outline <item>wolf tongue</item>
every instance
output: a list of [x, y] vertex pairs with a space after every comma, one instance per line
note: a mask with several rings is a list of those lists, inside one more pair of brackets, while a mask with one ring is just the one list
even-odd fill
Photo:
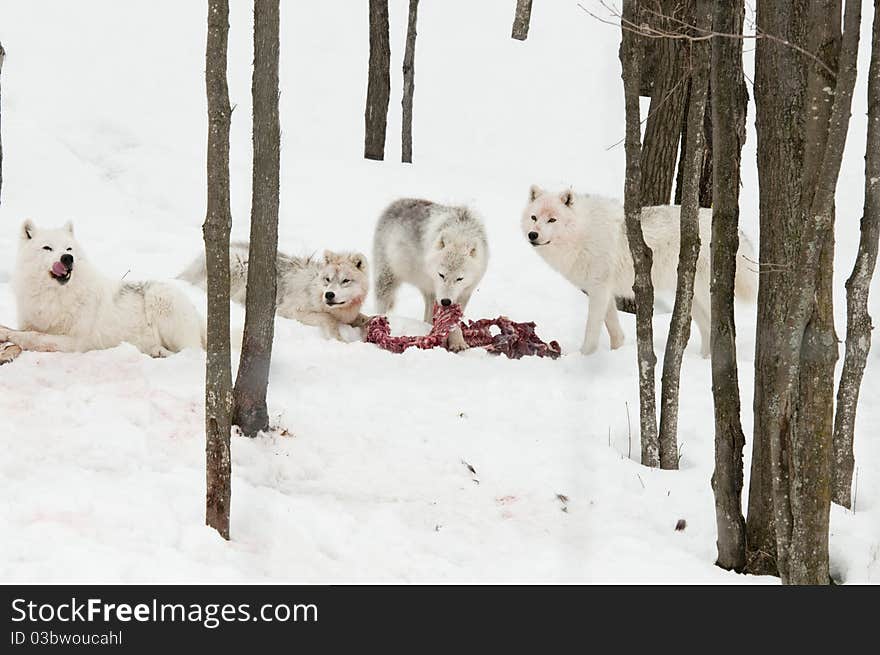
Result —
[[68, 268], [60, 261], [56, 261], [52, 266], [52, 273], [58, 277], [62, 277], [66, 276], [69, 272]]

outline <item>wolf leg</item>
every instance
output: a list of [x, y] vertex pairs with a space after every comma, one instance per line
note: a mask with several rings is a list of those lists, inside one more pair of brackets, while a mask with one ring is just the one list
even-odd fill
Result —
[[469, 347], [465, 340], [461, 331], [460, 327], [456, 327], [451, 330], [447, 336], [447, 348], [453, 352], [459, 352], [468, 349]]
[[433, 320], [433, 307], [436, 301], [436, 298], [433, 292], [427, 292], [423, 291], [422, 293], [425, 305], [424, 312], [424, 322], [431, 324]]
[[295, 319], [304, 324], [321, 328], [325, 336], [339, 341], [344, 341], [339, 330], [340, 323], [332, 316], [324, 312], [303, 312], [296, 315]]
[[624, 343], [625, 339], [624, 334], [620, 325], [616, 301], [613, 297], [608, 305], [607, 312], [605, 318], [605, 325], [609, 335], [611, 349], [615, 350], [621, 347]]
[[584, 341], [581, 350], [582, 353], [588, 355], [594, 353], [597, 349], [602, 324], [608, 312], [608, 306], [612, 299], [612, 295], [609, 288], [603, 287], [591, 291], [589, 295], [589, 300], [588, 315], [586, 324]]
[[390, 267], [383, 262], [377, 262], [375, 282], [375, 286], [377, 313], [381, 315], [385, 315], [393, 308], [396, 292], [401, 282], [396, 277]]
[[711, 341], [710, 332], [710, 310], [710, 299], [705, 297], [705, 295], [700, 288], [700, 280], [697, 281], [692, 303], [692, 317], [698, 328], [701, 338], [701, 356], [709, 359], [711, 351], [710, 346]]
[[31, 331], [19, 331], [0, 326], [0, 342], [10, 342], [25, 350], [47, 352], [79, 352], [81, 349], [77, 340], [69, 336], [63, 335], [52, 335]]

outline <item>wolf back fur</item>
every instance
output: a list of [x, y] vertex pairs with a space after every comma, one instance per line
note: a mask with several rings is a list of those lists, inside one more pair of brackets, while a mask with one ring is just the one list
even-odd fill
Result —
[[[280, 316], [321, 328], [325, 335], [338, 340], [343, 340], [338, 327], [343, 324], [361, 328], [368, 319], [360, 311], [369, 289], [369, 279], [366, 256], [355, 252], [334, 252], [327, 250], [321, 260], [292, 256], [279, 252], [276, 259], [277, 273], [276, 312]], [[234, 242], [230, 248], [230, 298], [243, 306], [246, 300], [249, 248], [248, 242]], [[204, 253], [177, 277], [205, 289], [207, 278]]]
[[10, 341], [25, 350], [79, 352], [109, 348], [127, 341], [149, 356], [160, 357], [188, 348], [205, 348], [205, 324], [198, 312], [184, 295], [170, 284], [152, 281], [128, 283], [107, 278], [92, 266], [75, 239], [71, 223], [59, 229], [40, 230], [29, 220], [22, 227], [12, 284], [17, 306], [20, 331], [0, 327], [0, 341]]
[[[623, 206], [618, 201], [594, 195], [576, 194], [570, 190], [549, 193], [533, 185], [521, 219], [521, 228], [528, 242], [549, 265], [589, 296], [589, 308], [582, 352], [588, 355], [597, 349], [602, 322], [606, 325], [612, 349], [620, 347], [625, 339], [619, 324], [614, 296], [633, 298], [634, 269], [625, 227]], [[657, 206], [643, 208], [641, 221], [645, 240], [653, 252], [652, 280], [656, 290], [676, 290], [680, 237], [680, 206]], [[710, 300], [710, 270], [711, 210], [701, 209], [699, 215], [701, 246], [696, 267], [692, 315], [701, 335], [703, 356], [709, 356]], [[743, 300], [755, 300], [757, 293], [757, 275], [754, 268], [755, 255], [751, 244], [744, 234], [740, 233], [735, 282], [735, 296]]]

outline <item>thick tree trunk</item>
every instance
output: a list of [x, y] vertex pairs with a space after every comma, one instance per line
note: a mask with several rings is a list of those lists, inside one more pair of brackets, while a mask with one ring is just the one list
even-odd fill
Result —
[[232, 395], [229, 325], [229, 240], [231, 225], [229, 186], [229, 138], [231, 115], [227, 82], [228, 0], [209, 0], [206, 54], [206, 90], [208, 111], [207, 184], [207, 213], [203, 227], [207, 270], [207, 295], [206, 424], [206, 524], [216, 529], [225, 539], [229, 539], [231, 457], [230, 450]]
[[[697, 258], [700, 250], [699, 219], [699, 187], [703, 156], [704, 117], [708, 87], [710, 46], [708, 40], [691, 43], [692, 81], [688, 112], [687, 134], [691, 146], [684, 164], [683, 194], [680, 217], [680, 246], [676, 294], [663, 363], [659, 441], [660, 451], [660, 466], [664, 469], [678, 469], [677, 433], [681, 361], [690, 335], [692, 305]], [[696, 0], [694, 10], [695, 25], [704, 30], [710, 29], [712, 24], [712, 0]]]
[[[740, 418], [741, 408], [736, 355], [736, 333], [734, 315], [734, 295], [739, 215], [740, 156], [744, 138], [737, 127], [746, 120], [740, 102], [743, 82], [742, 41], [738, 39], [715, 39], [712, 45], [712, 67], [711, 82], [716, 94], [712, 106], [713, 144], [713, 204], [711, 262], [711, 348], [712, 382], [715, 417], [715, 464], [712, 480], [716, 511], [718, 566], [728, 570], [743, 571], [746, 563], [746, 545], [745, 522], [742, 511], [743, 465], [744, 436]], [[744, 19], [744, 0], [715, 0], [713, 31], [741, 35]]]
[[386, 136], [386, 127], [390, 93], [390, 52], [388, 0], [369, 0], [369, 41], [370, 45], [368, 81], [365, 115], [365, 137], [364, 158], [383, 161]]
[[251, 222], [246, 303], [246, 315], [240, 361], [234, 392], [234, 422], [246, 436], [255, 437], [270, 426], [266, 398], [273, 342], [277, 281], [276, 263], [277, 259], [280, 159], [279, 81], [279, 0], [254, 0], [254, 68], [252, 82], [253, 112], [253, 173]]
[[[691, 44], [683, 39], [664, 38], [653, 40], [653, 53], [651, 101], [645, 127], [644, 141], [641, 153], [641, 198], [643, 206], [662, 205], [669, 204], [671, 196], [679, 150], [679, 139], [683, 129], [687, 93], [691, 71], [690, 50]], [[659, 29], [671, 32], [681, 32], [683, 28], [679, 21], [694, 24], [694, 0], [660, 0], [659, 11], [664, 17], [649, 15], [646, 21]]]
[[873, 326], [867, 303], [871, 280], [876, 266], [880, 233], [880, 10], [875, 9], [868, 86], [868, 125], [865, 161], [865, 195], [859, 246], [853, 270], [846, 283], [847, 299], [847, 325], [845, 358], [838, 390], [833, 440], [833, 501], [845, 507], [851, 507], [854, 460], [853, 447], [856, 413], [863, 374], [871, 344]]
[[[712, 91], [711, 83], [708, 89], [706, 102], [707, 108], [704, 117], [702, 145], [702, 157], [699, 184], [699, 206], [705, 208], [712, 208], [713, 183], [712, 128]], [[686, 127], [688, 123], [688, 112], [691, 104], [690, 99], [692, 84], [688, 83], [687, 88], [684, 118], [684, 126], [681, 132], [680, 153], [674, 200], [674, 204], [681, 205], [684, 185], [686, 177], [684, 167], [689, 158], [688, 134]]]
[[[656, 357], [653, 347], [653, 330], [652, 323], [654, 296], [651, 274], [652, 262], [652, 252], [645, 242], [641, 226], [641, 178], [640, 159], [641, 155], [640, 128], [639, 89], [641, 78], [639, 69], [641, 37], [629, 30], [623, 29], [620, 51], [625, 100], [626, 124], [625, 150], [626, 154], [626, 173], [624, 199], [627, 236], [634, 263], [635, 277], [633, 288], [636, 303], [637, 345], [637, 361], [639, 373], [641, 455], [642, 465], [656, 467], [660, 465], [659, 441], [657, 429], [655, 375]], [[637, 25], [641, 9], [638, 0], [625, 0], [623, 4], [623, 17]]]
[[415, 63], [415, 50], [417, 34], [417, 16], [419, 0], [409, 0], [409, 7], [405, 52], [403, 64], [403, 78], [404, 84], [402, 102], [402, 163], [412, 163], [412, 120], [414, 89]]
[[511, 35], [513, 39], [523, 41], [527, 38], [529, 29], [532, 5], [532, 0], [517, 0], [515, 15]]
[[[0, 202], [2, 202], [2, 192], [3, 170], [3, 159], [2, 136], [2, 120], [0, 120]], [[0, 84], [2, 84], [2, 69], [5, 58], [5, 51], [1, 43], [0, 46]], [[2, 93], [0, 93], [0, 118], [2, 118]]]
[[[831, 447], [834, 362], [837, 356], [831, 302], [831, 281], [833, 254], [834, 195], [845, 143], [856, 75], [861, 0], [847, 0], [842, 41], [840, 34], [840, 0], [790, 5], [765, 1], [758, 5], [758, 22], [768, 32], [785, 36], [790, 42], [803, 42], [838, 74], [826, 75], [822, 66], [759, 41], [757, 58], [756, 101], [759, 97], [759, 138], [767, 138], [768, 131], [776, 131], [776, 149], [768, 148], [763, 157], [759, 146], [759, 173], [761, 184], [762, 286], [773, 293], [781, 303], [770, 311], [777, 314], [773, 323], [762, 323], [759, 315], [758, 337], [764, 344], [761, 387], [756, 379], [756, 407], [764, 407], [760, 421], [765, 447], [769, 445], [770, 477], [778, 572], [786, 584], [827, 584], [829, 580], [828, 551], [828, 520], [831, 490]], [[766, 220], [767, 236], [791, 245], [793, 251], [788, 259], [769, 259], [763, 249]], [[768, 196], [763, 183], [780, 184], [781, 196]], [[798, 170], [783, 160], [782, 154], [794, 154]], [[783, 264], [783, 272], [769, 269], [769, 263]], [[780, 80], [797, 82], [794, 87], [778, 84]], [[769, 81], [780, 87], [771, 90]], [[794, 128], [785, 124], [793, 118]]]

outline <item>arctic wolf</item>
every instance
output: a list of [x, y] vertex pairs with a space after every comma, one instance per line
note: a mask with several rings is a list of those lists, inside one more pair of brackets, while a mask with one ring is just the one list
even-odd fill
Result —
[[[521, 221], [523, 235], [548, 264], [589, 296], [589, 308], [582, 353], [589, 354], [596, 351], [602, 322], [607, 326], [612, 350], [623, 345], [624, 336], [619, 324], [614, 296], [633, 298], [634, 269], [626, 234], [623, 206], [617, 201], [593, 195], [576, 194], [571, 191], [547, 192], [533, 185]], [[646, 243], [653, 251], [652, 279], [656, 290], [676, 290], [680, 235], [680, 206], [655, 206], [642, 209], [642, 227]], [[709, 246], [711, 235], [711, 210], [701, 209], [699, 215], [701, 245], [696, 268], [692, 314], [701, 335], [703, 356], [708, 357], [710, 350], [710, 269]], [[754, 300], [757, 292], [757, 275], [749, 264], [754, 258], [753, 248], [745, 236], [740, 233], [734, 292], [739, 299]]]
[[[369, 281], [366, 258], [363, 254], [351, 252], [338, 253], [327, 250], [321, 260], [289, 256], [279, 252], [276, 259], [277, 272], [276, 313], [283, 317], [297, 320], [308, 325], [320, 327], [327, 337], [343, 340], [338, 327], [344, 324], [361, 327], [369, 320], [360, 310], [369, 289]], [[234, 301], [245, 305], [248, 268], [249, 246], [248, 242], [235, 242], [230, 246], [230, 297]], [[206, 285], [205, 258], [203, 253], [178, 277], [205, 289]]]
[[20, 331], [0, 327], [0, 341], [10, 341], [25, 350], [77, 352], [113, 347], [127, 341], [149, 356], [160, 357], [188, 348], [204, 348], [205, 324], [198, 312], [184, 295], [169, 284], [151, 281], [130, 283], [109, 279], [92, 267], [74, 237], [72, 225], [50, 230], [39, 229], [29, 220], [22, 225], [17, 260], [12, 282], [17, 305]]
[[[458, 303], [464, 310], [473, 292], [485, 273], [488, 262], [488, 244], [483, 224], [468, 208], [447, 206], [420, 199], [400, 199], [388, 206], [381, 215], [376, 228], [374, 240], [375, 282], [378, 312], [385, 315], [393, 306], [397, 289], [404, 282], [414, 285], [421, 291], [424, 299], [424, 320], [431, 323], [434, 303], [438, 300], [443, 307]], [[456, 329], [448, 337], [448, 347], [455, 351], [467, 348], [460, 331]]]

